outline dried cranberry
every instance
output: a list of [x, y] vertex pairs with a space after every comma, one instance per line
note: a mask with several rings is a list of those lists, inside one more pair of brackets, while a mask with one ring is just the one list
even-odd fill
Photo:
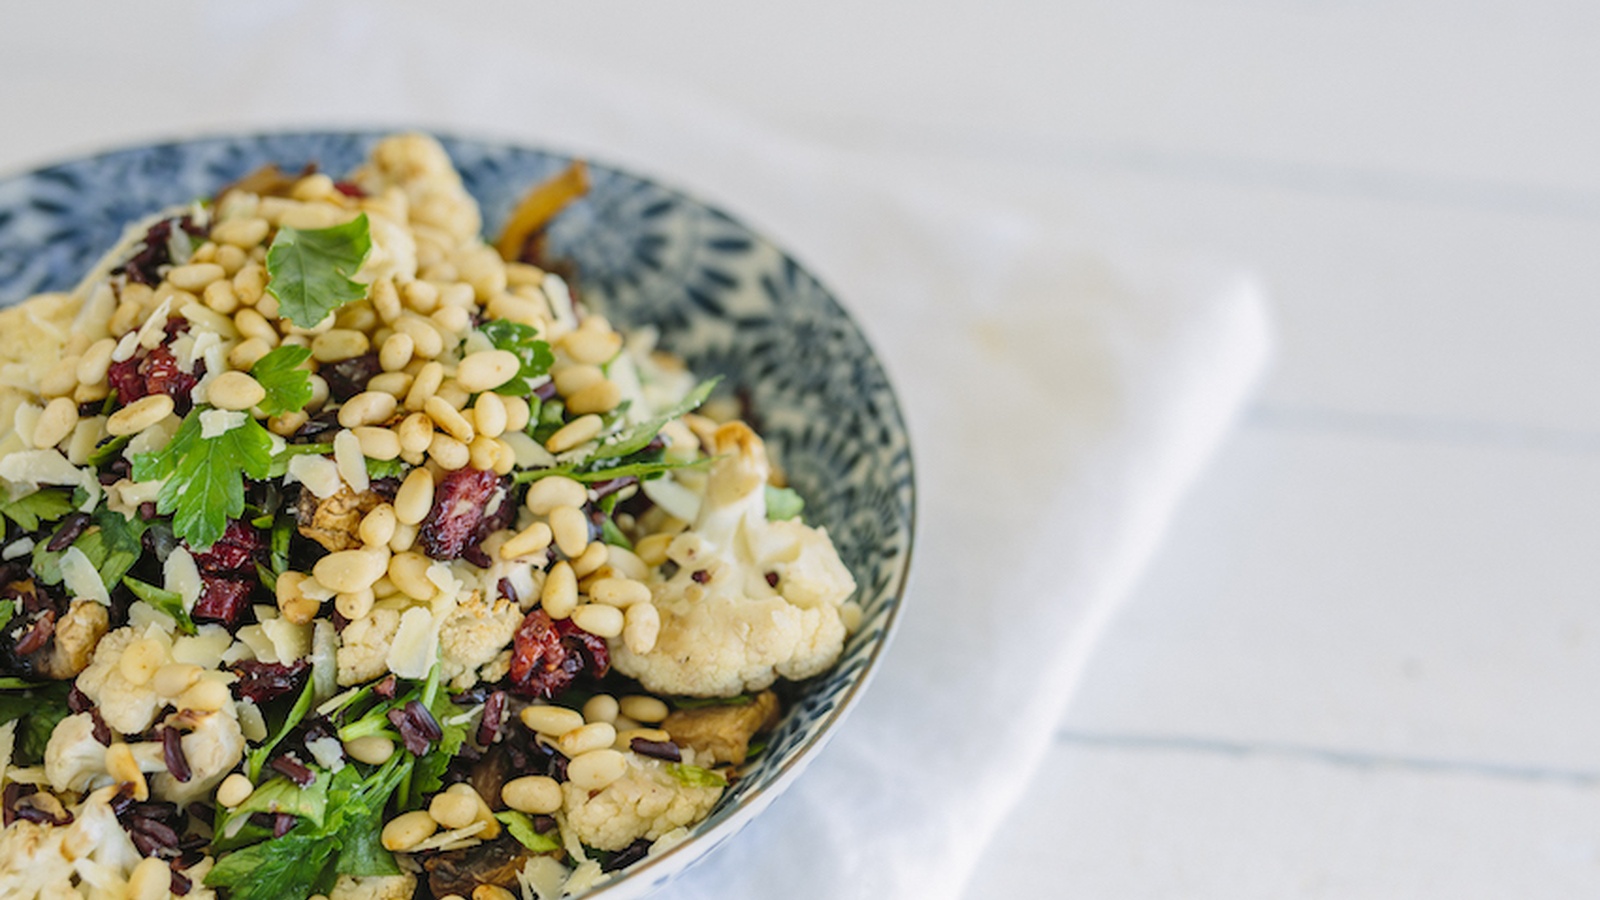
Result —
[[360, 198], [367, 196], [366, 192], [358, 185], [349, 181], [338, 181], [334, 183], [334, 188], [340, 193], [346, 196]]
[[196, 621], [215, 622], [231, 627], [238, 623], [249, 604], [249, 600], [255, 586], [254, 582], [233, 579], [215, 575], [201, 574], [202, 586], [201, 594], [192, 611], [192, 618]]
[[141, 248], [122, 265], [112, 270], [113, 274], [126, 274], [129, 281], [143, 284], [153, 287], [160, 283], [159, 267], [171, 263], [171, 258], [168, 243], [175, 219], [164, 219], [152, 225], [147, 231]]
[[201, 572], [216, 575], [235, 575], [254, 572], [255, 563], [265, 559], [267, 543], [261, 532], [242, 520], [229, 520], [223, 535], [206, 551], [195, 551], [190, 549], [195, 563]]
[[117, 392], [117, 401], [123, 406], [153, 394], [166, 394], [173, 398], [176, 410], [180, 415], [186, 413], [191, 405], [191, 392], [205, 371], [203, 362], [197, 364], [194, 373], [183, 369], [167, 345], [161, 345], [147, 351], [142, 350], [129, 359], [111, 364], [108, 370], [108, 382]]
[[239, 660], [228, 667], [240, 677], [233, 687], [234, 693], [242, 699], [248, 699], [260, 705], [285, 694], [297, 691], [303, 688], [304, 679], [311, 666], [307, 660], [301, 659], [288, 664], [263, 662], [252, 660]]
[[418, 539], [425, 553], [433, 559], [446, 560], [459, 558], [464, 548], [471, 545], [486, 517], [486, 511], [494, 502], [498, 493], [499, 506], [510, 506], [506, 493], [506, 484], [492, 471], [467, 467], [450, 472], [436, 485], [433, 506], [419, 528]]
[[375, 351], [366, 354], [322, 365], [317, 372], [326, 381], [331, 396], [342, 402], [365, 390], [367, 383], [382, 370], [378, 355]]
[[513, 689], [518, 694], [548, 699], [570, 686], [585, 670], [596, 677], [603, 677], [609, 669], [609, 650], [604, 640], [579, 628], [569, 620], [555, 622], [541, 609], [535, 609], [526, 616], [515, 635], [509, 674]]

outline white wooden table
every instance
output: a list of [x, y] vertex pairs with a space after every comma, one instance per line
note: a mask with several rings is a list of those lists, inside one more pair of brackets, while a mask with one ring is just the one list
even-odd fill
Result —
[[[1579, 897], [1600, 895], [1600, 512], [1600, 302], [1600, 5], [1539, 0], [1486, 11], [1434, 0], [1282, 0], [929, 3], [828, 0], [782, 6], [727, 2], [539, 5], [461, 4], [459, 16], [498, 16], [540, 50], [581, 57], [621, 76], [684, 87], [798, 139], [891, 157], [906, 169], [1045, 220], [1094, 226], [1109, 240], [1188, 247], [1256, 268], [1270, 285], [1279, 339], [1278, 362], [1248, 416], [1186, 505], [1161, 555], [1097, 654], [1042, 772], [986, 857], [971, 898]], [[107, 16], [62, 16], [55, 25], [0, 32], [0, 53], [54, 38], [64, 47], [43, 109], [25, 85], [0, 86], [10, 121], [56, 121], [49, 134], [19, 129], [7, 139], [13, 159], [45, 159], [72, 142], [75, 101], [91, 108], [97, 86], [70, 53], [72, 32], [123, 27]], [[146, 110], [96, 110], [135, 126]], [[167, 48], [151, 47], [151, 81]]]

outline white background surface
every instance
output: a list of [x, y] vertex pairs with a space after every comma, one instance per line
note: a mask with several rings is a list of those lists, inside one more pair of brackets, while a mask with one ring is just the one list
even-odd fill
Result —
[[[1042, 3], [1013, 1], [975, 4], [817, 2], [776, 7], [744, 3], [464, 5], [440, 17], [492, 17], [526, 35], [530, 50], [583, 60], [597, 72], [695, 94], [797, 141], [861, 152], [1044, 221], [1103, 233], [1107, 241], [1182, 246], [1253, 267], [1269, 284], [1279, 339], [1277, 363], [1249, 415], [1186, 505], [1158, 560], [1099, 649], [1037, 780], [986, 855], [970, 898], [1580, 897], [1600, 895], [1599, 616], [1592, 587], [1600, 573], [1600, 405], [1596, 401], [1600, 216], [1599, 7], [1584, 2], [1522, 2], [1496, 11], [1422, 0]], [[0, 34], [0, 54], [44, 40], [61, 46], [47, 101], [27, 84], [0, 85], [6, 121], [54, 123], [7, 134], [7, 158], [19, 162], [57, 158], [110, 127], [136, 133], [145, 110], [95, 108], [96, 85], [73, 57], [73, 33], [121, 25], [87, 14]], [[200, 76], [186, 48], [150, 46], [151, 85]], [[262, 52], [262, 83], [239, 88], [270, 97], [271, 52]]]

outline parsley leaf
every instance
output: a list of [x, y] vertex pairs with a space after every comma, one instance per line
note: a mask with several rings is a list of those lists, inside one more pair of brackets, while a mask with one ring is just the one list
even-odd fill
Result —
[[510, 351], [522, 361], [522, 366], [517, 376], [495, 389], [496, 393], [515, 396], [525, 396], [532, 391], [531, 382], [547, 374], [554, 361], [554, 356], [548, 344], [538, 338], [536, 330], [532, 326], [501, 319], [494, 319], [484, 323], [480, 329], [497, 349]]
[[350, 279], [361, 267], [372, 246], [368, 219], [364, 212], [351, 222], [323, 229], [305, 230], [280, 225], [267, 254], [268, 291], [279, 300], [281, 315], [303, 328], [313, 328], [330, 313], [350, 302], [366, 297], [366, 287]]
[[174, 592], [159, 588], [126, 575], [121, 581], [135, 596], [147, 603], [157, 610], [173, 618], [181, 632], [188, 635], [196, 635], [196, 627], [189, 614], [185, 609], [180, 595]]
[[14, 522], [25, 532], [36, 531], [42, 521], [53, 521], [74, 510], [70, 492], [58, 490], [39, 490], [0, 505], [0, 514]]
[[531, 817], [527, 814], [513, 810], [495, 813], [495, 818], [504, 824], [511, 835], [532, 853], [545, 853], [560, 850], [562, 846], [556, 836], [539, 833], [535, 828]]
[[774, 521], [798, 518], [804, 507], [804, 500], [793, 489], [775, 487], [771, 485], [765, 485], [765, 502], [768, 520]]
[[588, 462], [622, 458], [643, 450], [656, 436], [667, 423], [699, 407], [709, 396], [721, 378], [717, 377], [702, 382], [680, 402], [654, 418], [636, 425], [621, 433], [614, 441], [601, 445], [590, 458]]
[[70, 713], [66, 699], [72, 687], [71, 683], [62, 681], [32, 686], [21, 691], [0, 693], [0, 723], [19, 720], [15, 737], [15, 754], [11, 765], [31, 765], [42, 761], [47, 743], [56, 725]]
[[[92, 514], [91, 526], [69, 545], [81, 550], [98, 572], [104, 584], [113, 587], [143, 554], [142, 537], [149, 524], [137, 517], [130, 519], [103, 506]], [[62, 583], [60, 560], [65, 551], [48, 551], [46, 542], [40, 542], [33, 548], [32, 565], [35, 575], [47, 584]]]
[[285, 345], [274, 349], [261, 358], [251, 367], [250, 374], [266, 391], [266, 396], [259, 404], [260, 409], [269, 416], [301, 410], [313, 395], [309, 369], [301, 367], [312, 354], [308, 347]]
[[710, 788], [715, 787], [725, 787], [728, 783], [725, 777], [716, 771], [683, 763], [669, 763], [666, 767], [669, 774], [685, 786]]
[[197, 407], [185, 418], [171, 441], [158, 453], [138, 454], [134, 461], [134, 480], [165, 479], [156, 501], [159, 513], [173, 516], [173, 532], [196, 550], [208, 549], [223, 533], [229, 519], [240, 517], [244, 510], [244, 478], [266, 479], [272, 464], [272, 443], [270, 434], [252, 417], [246, 416], [243, 424], [210, 438], [202, 437], [199, 416], [205, 407]]

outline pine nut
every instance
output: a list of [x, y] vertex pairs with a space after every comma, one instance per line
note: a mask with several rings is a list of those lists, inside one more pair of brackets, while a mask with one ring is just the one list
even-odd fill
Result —
[[548, 814], [560, 811], [563, 801], [560, 785], [551, 777], [539, 775], [530, 775], [513, 779], [504, 783], [501, 790], [501, 799], [510, 809], [533, 815]]
[[439, 388], [436, 395], [457, 410], [464, 409], [471, 396], [452, 379], [446, 379]]
[[227, 371], [220, 374], [211, 382], [207, 397], [212, 406], [228, 410], [248, 410], [266, 398], [266, 389], [251, 376], [241, 371]]
[[575, 557], [582, 553], [589, 543], [589, 520], [578, 507], [562, 505], [550, 510], [548, 518], [554, 541], [563, 554], [570, 558]]
[[586, 603], [578, 605], [572, 612], [571, 617], [574, 624], [585, 631], [603, 638], [617, 638], [623, 633], [625, 622], [624, 614], [620, 609], [602, 604]]
[[561, 347], [574, 362], [599, 365], [609, 361], [621, 350], [622, 344], [621, 336], [614, 332], [588, 327], [586, 321], [586, 326], [563, 335], [559, 342]]
[[335, 600], [335, 608], [346, 620], [355, 621], [365, 618], [372, 610], [375, 603], [375, 594], [371, 587], [360, 591], [337, 594]]
[[79, 416], [76, 403], [68, 397], [57, 397], [49, 402], [39, 417], [33, 432], [33, 445], [39, 449], [47, 449], [55, 446], [67, 437], [77, 425]]
[[202, 291], [208, 285], [226, 276], [221, 266], [214, 263], [203, 262], [177, 266], [168, 271], [166, 280], [175, 287], [190, 292]]
[[567, 772], [569, 782], [581, 789], [593, 791], [601, 790], [623, 777], [627, 769], [627, 761], [624, 755], [616, 750], [607, 748], [590, 751], [570, 760]]
[[367, 386], [368, 390], [391, 394], [398, 399], [404, 397], [410, 389], [413, 379], [410, 374], [403, 372], [383, 372], [370, 379]]
[[606, 381], [606, 376], [598, 365], [567, 365], [556, 369], [552, 374], [552, 379], [559, 394], [564, 397], [570, 397], [594, 385]]
[[624, 615], [623, 641], [632, 652], [641, 655], [647, 654], [653, 650], [659, 638], [661, 622], [658, 608], [652, 603], [639, 603], [627, 608]]
[[99, 340], [90, 345], [79, 360], [76, 373], [80, 384], [98, 384], [105, 381], [113, 352], [116, 346], [116, 341], [108, 337]]
[[302, 411], [288, 412], [273, 416], [268, 419], [268, 427], [273, 433], [286, 438], [292, 436], [309, 421], [309, 417], [303, 410]]
[[403, 314], [403, 308], [392, 280], [385, 278], [375, 282], [371, 286], [370, 299], [374, 309], [380, 320], [387, 324], [392, 324]]
[[586, 721], [591, 722], [605, 722], [614, 724], [619, 711], [619, 704], [614, 696], [607, 694], [597, 694], [589, 699], [584, 705], [583, 714]]
[[621, 714], [640, 722], [654, 724], [664, 721], [670, 712], [666, 704], [656, 697], [647, 695], [631, 695], [620, 698], [619, 707]]
[[347, 755], [356, 760], [371, 765], [382, 765], [392, 756], [396, 748], [392, 741], [380, 735], [368, 735], [344, 742], [343, 746]]
[[571, 560], [574, 575], [578, 578], [582, 579], [597, 571], [607, 562], [609, 555], [608, 545], [600, 541], [592, 541], [577, 558]]
[[615, 569], [617, 575], [638, 581], [646, 581], [650, 569], [632, 551], [619, 546], [609, 545], [607, 564]]
[[433, 420], [425, 413], [416, 412], [407, 416], [398, 427], [398, 441], [403, 452], [424, 453], [430, 445], [434, 434]]
[[368, 458], [381, 461], [393, 460], [399, 457], [402, 449], [400, 440], [395, 431], [386, 428], [371, 426], [357, 426], [351, 430], [359, 445], [362, 454]]
[[379, 356], [380, 365], [384, 371], [393, 372], [402, 371], [412, 358], [415, 345], [414, 339], [409, 334], [396, 332], [390, 335], [382, 344]]
[[587, 490], [581, 483], [573, 479], [557, 475], [539, 479], [530, 485], [525, 501], [527, 509], [536, 515], [548, 515], [559, 506], [582, 507], [587, 501]]
[[417, 280], [407, 283], [402, 289], [403, 298], [406, 306], [411, 309], [424, 314], [429, 314], [437, 308], [439, 300], [439, 291], [433, 284], [425, 281]]
[[321, 602], [306, 596], [300, 587], [309, 576], [301, 572], [287, 571], [278, 577], [275, 591], [278, 607], [284, 618], [294, 624], [303, 625], [312, 621], [320, 610]]
[[471, 900], [518, 900], [518, 896], [507, 889], [494, 884], [481, 883], [473, 888]]
[[473, 468], [481, 470], [493, 470], [499, 457], [500, 443], [497, 439], [483, 435], [478, 435], [468, 444], [470, 464]]
[[358, 330], [335, 328], [316, 336], [311, 343], [312, 356], [319, 362], [337, 362], [366, 354], [370, 348], [370, 343], [366, 334]]
[[129, 875], [126, 896], [127, 900], [166, 900], [171, 896], [170, 887], [172, 879], [172, 870], [167, 863], [156, 857], [145, 857], [135, 865]]
[[[234, 324], [241, 335], [247, 339], [256, 337], [271, 346], [276, 346], [280, 339], [277, 331], [264, 315], [252, 307], [239, 309], [234, 315]], [[257, 304], [261, 305], [262, 301], [258, 299]]]
[[211, 229], [210, 238], [217, 242], [232, 245], [248, 251], [265, 241], [270, 225], [263, 219], [251, 217], [231, 219], [216, 223]]
[[220, 681], [209, 678], [202, 678], [181, 695], [176, 703], [179, 710], [190, 709], [202, 712], [214, 712], [222, 709], [232, 702], [232, 697], [228, 687]]
[[233, 297], [231, 278], [249, 262], [249, 256], [243, 249], [230, 245], [220, 245], [217, 249], [214, 261], [223, 268], [226, 277], [219, 282], [227, 285], [229, 296]]
[[115, 741], [105, 750], [105, 764], [107, 773], [118, 783], [132, 785], [134, 790], [134, 799], [140, 801], [149, 799], [148, 783], [140, 769], [129, 745], [121, 741]]
[[594, 601], [621, 608], [625, 608], [652, 600], [649, 587], [641, 582], [625, 578], [609, 577], [597, 579], [589, 587], [588, 593]]
[[418, 468], [409, 473], [397, 492], [394, 503], [395, 512], [398, 523], [415, 525], [421, 523], [431, 509], [434, 491], [434, 481], [432, 475], [426, 469]]
[[456, 306], [442, 306], [436, 310], [429, 317], [443, 333], [459, 335], [467, 331], [471, 326], [471, 315], [465, 308]]
[[404, 315], [394, 323], [395, 332], [407, 334], [413, 339], [414, 347], [413, 352], [415, 356], [427, 359], [434, 359], [443, 352], [444, 342], [439, 332], [429, 320], [413, 315]]
[[604, 413], [610, 412], [620, 404], [622, 397], [620, 387], [614, 382], [605, 379], [568, 397], [566, 409], [575, 414]]
[[474, 799], [457, 794], [445, 792], [435, 795], [429, 804], [428, 813], [434, 820], [447, 829], [458, 829], [467, 827], [476, 821], [478, 810], [477, 804]]
[[524, 708], [520, 715], [522, 723], [532, 731], [551, 737], [557, 737], [585, 726], [584, 717], [574, 709], [553, 705], [531, 705]]
[[590, 414], [581, 416], [567, 423], [550, 437], [545, 443], [546, 449], [553, 453], [561, 453], [579, 446], [597, 437], [603, 427], [603, 420], [597, 415]]
[[447, 471], [454, 471], [466, 467], [471, 461], [470, 450], [466, 444], [446, 434], [436, 433], [431, 440], [428, 454], [439, 466]]
[[427, 399], [435, 395], [443, 383], [443, 366], [437, 362], [428, 362], [416, 373], [412, 386], [405, 399], [405, 408], [412, 411], [422, 410]]
[[239, 309], [240, 304], [231, 282], [225, 279], [221, 279], [206, 286], [202, 297], [203, 301], [208, 308], [222, 315], [232, 315]]
[[254, 263], [247, 265], [236, 274], [233, 279], [234, 290], [242, 305], [248, 306], [258, 303], [264, 292], [266, 281], [266, 275], [264, 267], [259, 264]]
[[110, 435], [119, 436], [136, 434], [164, 419], [175, 411], [173, 398], [165, 394], [150, 394], [114, 412], [109, 418], [106, 424], [107, 431]]
[[536, 522], [502, 544], [499, 554], [502, 559], [508, 560], [542, 553], [548, 546], [552, 538], [549, 526], [542, 522]]
[[389, 562], [388, 549], [363, 549], [340, 551], [331, 553], [317, 561], [313, 569], [313, 575], [319, 583], [339, 593], [351, 593], [369, 589], [387, 570]]
[[235, 772], [226, 777], [218, 787], [216, 793], [216, 798], [219, 803], [226, 808], [233, 809], [246, 802], [253, 792], [254, 787], [248, 778], [241, 773]]
[[594, 750], [612, 747], [616, 737], [616, 730], [611, 723], [597, 722], [586, 724], [560, 735], [557, 741], [557, 745], [561, 752], [570, 758]]
[[437, 830], [438, 824], [426, 810], [416, 810], [398, 816], [386, 824], [381, 833], [381, 842], [385, 849], [395, 852], [402, 852], [410, 849], [428, 838]]
[[248, 338], [235, 345], [228, 353], [227, 358], [228, 365], [237, 371], [247, 371], [258, 361], [273, 349], [272, 345], [259, 338]]
[[577, 581], [571, 565], [565, 559], [555, 563], [548, 572], [541, 590], [541, 606], [552, 619], [559, 620], [569, 618], [577, 603]]
[[474, 428], [457, 409], [438, 395], [426, 399], [423, 409], [439, 428], [463, 443], [472, 441], [475, 436]]
[[473, 406], [473, 425], [478, 434], [493, 438], [497, 438], [505, 432], [507, 420], [506, 407], [500, 395], [492, 392], [484, 392], [479, 395]]
[[346, 428], [354, 428], [359, 426], [380, 424], [392, 417], [396, 410], [397, 402], [393, 395], [377, 391], [363, 391], [350, 398], [338, 411], [338, 422]]
[[161, 697], [178, 697], [198, 680], [202, 671], [198, 665], [186, 663], [167, 663], [157, 669], [151, 680], [152, 689]]
[[493, 467], [495, 473], [502, 476], [508, 474], [516, 467], [516, 453], [508, 442], [502, 438], [494, 438], [494, 446], [495, 457]]
[[523, 397], [509, 396], [501, 398], [506, 414], [505, 432], [519, 432], [526, 428], [532, 413], [527, 402]]
[[411, 551], [397, 553], [392, 557], [388, 570], [388, 576], [394, 585], [403, 593], [416, 600], [425, 602], [431, 600], [437, 591], [437, 587], [427, 577], [427, 570], [431, 564], [431, 560], [419, 553]]
[[457, 369], [456, 380], [468, 393], [478, 393], [499, 387], [517, 375], [521, 368], [521, 360], [511, 351], [496, 349], [472, 353], [462, 360]]
[[363, 542], [370, 546], [387, 545], [392, 538], [397, 524], [394, 508], [388, 502], [375, 507], [364, 516], [359, 527], [359, 534]]

